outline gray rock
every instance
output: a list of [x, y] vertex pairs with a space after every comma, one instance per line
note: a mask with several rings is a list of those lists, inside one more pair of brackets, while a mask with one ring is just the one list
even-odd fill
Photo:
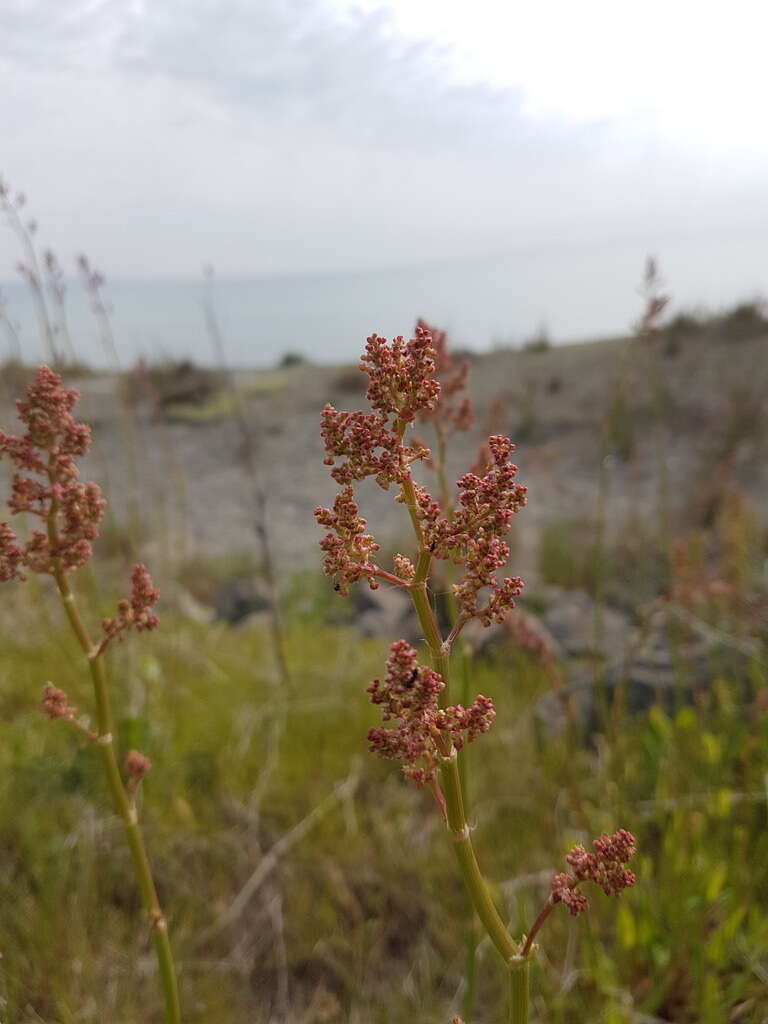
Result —
[[240, 624], [254, 614], [268, 610], [270, 606], [270, 601], [265, 588], [258, 580], [251, 576], [246, 576], [233, 579], [222, 585], [217, 593], [215, 601], [215, 618], [220, 621], [225, 621], [233, 625]]
[[598, 609], [593, 600], [584, 590], [563, 591], [560, 598], [550, 605], [542, 615], [543, 624], [566, 655], [581, 655], [600, 659], [611, 664], [619, 661], [624, 657], [631, 630], [631, 623], [627, 616], [613, 608], [606, 606]]
[[413, 643], [418, 634], [416, 622], [408, 595], [401, 589], [383, 584], [377, 589], [372, 591], [366, 584], [362, 583], [351, 590], [351, 596], [356, 610], [355, 625], [365, 637], [387, 637], [393, 640], [403, 637]]

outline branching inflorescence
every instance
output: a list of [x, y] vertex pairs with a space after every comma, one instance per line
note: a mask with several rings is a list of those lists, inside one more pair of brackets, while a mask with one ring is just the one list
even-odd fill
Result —
[[[0, 581], [23, 580], [27, 571], [58, 577], [71, 573], [85, 565], [92, 555], [92, 542], [96, 539], [107, 504], [97, 483], [80, 483], [76, 459], [85, 455], [90, 445], [91, 433], [88, 425], [74, 421], [72, 410], [79, 397], [77, 390], [64, 388], [58, 375], [43, 365], [37, 371], [24, 399], [17, 401], [18, 416], [26, 429], [22, 437], [0, 432], [0, 455], [7, 455], [15, 467], [8, 506], [12, 514], [26, 513], [40, 520], [42, 529], [33, 529], [25, 542], [21, 542], [8, 523], [0, 523]], [[118, 602], [116, 616], [102, 621], [103, 637], [93, 652], [102, 652], [109, 642], [128, 629], [151, 630], [159, 624], [151, 609], [160, 598], [146, 568], [138, 563], [132, 569], [130, 598]]]
[[367, 689], [372, 703], [381, 707], [383, 722], [394, 722], [393, 727], [371, 729], [368, 735], [370, 751], [383, 757], [402, 761], [406, 777], [419, 784], [435, 781], [441, 757], [447, 757], [489, 729], [495, 717], [493, 703], [488, 697], [478, 696], [470, 708], [466, 709], [459, 705], [440, 709], [438, 701], [444, 686], [442, 678], [430, 667], [418, 664], [416, 651], [403, 639], [390, 645], [390, 656], [387, 661], [387, 675], [383, 682], [376, 678]]
[[[556, 903], [563, 903], [575, 915], [587, 907], [579, 886], [586, 881], [597, 882], [607, 892], [616, 893], [635, 881], [624, 865], [634, 851], [634, 838], [624, 830], [596, 840], [592, 854], [577, 846], [566, 858], [572, 873], [556, 875], [548, 900], [527, 937], [519, 943], [511, 937], [490, 896], [475, 857], [457, 767], [459, 751], [491, 727], [496, 713], [490, 697], [477, 696], [469, 707], [449, 703], [450, 657], [453, 644], [466, 624], [475, 617], [483, 626], [505, 621], [523, 587], [520, 577], [500, 575], [511, 553], [506, 539], [515, 514], [526, 504], [526, 488], [516, 482], [517, 468], [510, 460], [516, 446], [501, 434], [489, 437], [476, 471], [461, 476], [452, 495], [439, 472], [440, 499], [412, 479], [412, 467], [420, 462], [445, 471], [445, 441], [450, 434], [471, 424], [471, 408], [463, 393], [467, 369], [449, 361], [444, 334], [438, 338], [437, 354], [428, 325], [419, 321], [414, 338], [388, 341], [372, 334], [359, 367], [369, 378], [367, 397], [373, 412], [342, 412], [327, 404], [322, 413], [321, 432], [325, 447], [325, 462], [341, 488], [331, 508], [316, 508], [314, 517], [328, 531], [321, 541], [325, 573], [334, 579], [336, 591], [347, 596], [350, 586], [364, 579], [373, 590], [383, 581], [408, 591], [428, 648], [432, 665], [420, 664], [416, 650], [402, 638], [391, 645], [385, 678], [374, 680], [367, 689], [371, 700], [382, 712], [383, 725], [368, 732], [369, 749], [375, 754], [401, 762], [407, 779], [433, 789], [451, 834], [462, 875], [476, 914], [510, 969], [510, 1022], [528, 1020], [528, 962], [536, 933]], [[377, 562], [379, 547], [356, 503], [354, 486], [369, 477], [385, 490], [395, 488], [394, 500], [407, 508], [417, 545], [414, 557], [397, 554], [390, 569]], [[452, 629], [442, 637], [428, 589], [433, 558], [454, 566]], [[436, 460], [423, 443], [413, 438], [406, 444], [406, 430], [417, 421], [432, 421], [441, 447]], [[445, 391], [438, 380], [438, 355]]]
[[[458, 499], [451, 515], [411, 475], [411, 464], [429, 459], [430, 452], [422, 443], [405, 444], [404, 431], [417, 417], [434, 416], [441, 391], [435, 375], [436, 361], [429, 331], [420, 324], [410, 342], [398, 337], [391, 344], [374, 334], [368, 339], [360, 367], [369, 377], [367, 396], [375, 412], [341, 412], [328, 404], [322, 412], [321, 431], [332, 476], [342, 487], [332, 507], [315, 510], [316, 521], [329, 530], [321, 542], [326, 573], [335, 579], [338, 591], [346, 596], [349, 586], [364, 577], [374, 590], [382, 579], [409, 590], [425, 589], [432, 558], [448, 560], [463, 568], [463, 575], [453, 587], [459, 616], [448, 639], [440, 642], [445, 656], [462, 628], [474, 616], [484, 624], [504, 619], [523, 587], [519, 577], [497, 578], [510, 553], [504, 538], [510, 530], [512, 517], [525, 504], [526, 488], [516, 482], [517, 467], [509, 461], [515, 445], [500, 435], [489, 439], [491, 461], [482, 477], [468, 472], [457, 481]], [[403, 639], [392, 645], [385, 682], [375, 680], [369, 689], [372, 702], [382, 707], [385, 722], [395, 723], [391, 729], [373, 729], [369, 735], [371, 751], [403, 762], [407, 776], [418, 783], [434, 781], [440, 757], [450, 756], [490, 727], [495, 714], [490, 698], [479, 696], [470, 708], [445, 705], [446, 680], [434, 669], [418, 665], [416, 652]], [[355, 502], [353, 483], [372, 476], [383, 490], [397, 485], [396, 501], [407, 505], [420, 548], [415, 561], [398, 553], [391, 572], [378, 565], [374, 558], [379, 548]], [[453, 415], [464, 422], [470, 414], [464, 399]], [[464, 369], [448, 392], [452, 399], [463, 385]]]
[[139, 825], [135, 799], [137, 788], [151, 766], [147, 757], [131, 750], [125, 760], [123, 781], [116, 756], [108, 689], [102, 656], [111, 642], [121, 639], [128, 630], [152, 630], [159, 624], [153, 608], [159, 597], [146, 568], [140, 564], [133, 566], [129, 598], [119, 601], [115, 616], [103, 619], [99, 638], [93, 641], [82, 619], [68, 578], [89, 561], [107, 503], [96, 483], [81, 483], [76, 460], [86, 454], [91, 441], [90, 427], [75, 420], [72, 414], [79, 393], [63, 387], [60, 377], [44, 365], [38, 369], [24, 399], [17, 401], [18, 416], [26, 430], [19, 436], [0, 432], [0, 456], [7, 456], [14, 466], [8, 507], [12, 514], [25, 514], [40, 523], [22, 540], [8, 523], [0, 523], [0, 582], [23, 581], [30, 571], [53, 578], [70, 625], [88, 665], [94, 689], [96, 729], [80, 718], [65, 692], [49, 682], [44, 689], [40, 710], [49, 718], [69, 723], [99, 750], [116, 813], [122, 819], [136, 877], [153, 933], [165, 1002], [165, 1019], [170, 1024], [180, 1021], [179, 998], [165, 918], [160, 907]]

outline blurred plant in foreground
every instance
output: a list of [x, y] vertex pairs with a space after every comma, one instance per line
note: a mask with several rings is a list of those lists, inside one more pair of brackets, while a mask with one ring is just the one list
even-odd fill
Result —
[[53, 577], [67, 618], [88, 665], [94, 690], [96, 728], [92, 729], [87, 719], [79, 719], [65, 692], [48, 682], [40, 706], [47, 718], [66, 721], [99, 750], [115, 811], [122, 820], [137, 882], [152, 931], [163, 990], [166, 1024], [177, 1024], [181, 1019], [176, 977], [165, 917], [161, 909], [138, 820], [136, 797], [141, 781], [151, 767], [149, 759], [132, 749], [125, 760], [123, 781], [115, 751], [111, 710], [103, 657], [109, 645], [131, 630], [153, 630], [159, 622], [152, 610], [159, 596], [144, 565], [137, 564], [132, 569], [130, 598], [119, 600], [115, 617], [103, 619], [100, 636], [94, 642], [81, 617], [68, 576], [88, 563], [106, 505], [97, 483], [80, 483], [76, 459], [85, 455], [91, 443], [90, 427], [73, 419], [72, 411], [79, 397], [78, 391], [63, 388], [61, 378], [42, 365], [17, 408], [25, 431], [21, 437], [0, 432], [0, 456], [6, 455], [15, 467], [8, 505], [11, 513], [37, 517], [45, 528], [33, 530], [25, 542], [6, 523], [0, 523], [0, 582], [24, 581], [26, 571]]
[[[514, 516], [526, 503], [526, 488], [516, 482], [517, 467], [509, 460], [515, 445], [500, 434], [488, 438], [488, 460], [481, 475], [466, 472], [457, 482], [457, 499], [442, 506], [412, 477], [411, 464], [431, 458], [422, 442], [404, 440], [410, 423], [434, 410], [441, 399], [432, 336], [420, 325], [411, 341], [370, 336], [359, 368], [369, 376], [367, 398], [374, 412], [342, 412], [327, 404], [322, 413], [321, 430], [332, 478], [342, 487], [332, 507], [315, 509], [316, 521], [329, 531], [321, 541], [325, 573], [335, 579], [335, 590], [346, 596], [351, 585], [364, 578], [374, 590], [384, 581], [407, 590], [430, 652], [432, 666], [419, 664], [417, 653], [404, 639], [391, 643], [385, 679], [375, 679], [367, 689], [372, 702], [381, 708], [384, 725], [368, 733], [370, 752], [402, 762], [407, 779], [431, 789], [445, 819], [467, 892], [486, 932], [507, 966], [509, 983], [508, 1021], [515, 1024], [529, 1020], [529, 965], [536, 935], [556, 903], [564, 903], [575, 917], [588, 906], [579, 886], [591, 880], [613, 895], [634, 883], [634, 875], [623, 867], [635, 851], [634, 837], [624, 829], [594, 841], [592, 854], [577, 846], [566, 858], [571, 872], [555, 875], [549, 897], [528, 934], [518, 942], [511, 936], [494, 903], [475, 857], [457, 763], [463, 747], [490, 729], [496, 715], [492, 700], [479, 694], [469, 706], [450, 704], [450, 660], [452, 647], [465, 625], [475, 617], [485, 626], [504, 620], [524, 586], [518, 577], [497, 577], [511, 553], [505, 539]], [[396, 484], [396, 500], [407, 508], [417, 543], [416, 559], [396, 554], [391, 572], [374, 561], [379, 547], [359, 514], [353, 484], [370, 477], [385, 491]], [[464, 571], [452, 588], [457, 611], [451, 631], [443, 638], [430, 598], [429, 585], [433, 557], [448, 561]]]

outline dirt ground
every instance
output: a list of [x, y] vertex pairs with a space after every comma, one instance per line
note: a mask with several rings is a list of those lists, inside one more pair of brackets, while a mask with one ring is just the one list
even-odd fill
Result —
[[[463, 472], [474, 459], [480, 440], [489, 432], [507, 433], [517, 443], [520, 480], [529, 487], [529, 505], [518, 516], [513, 570], [525, 574], [535, 573], [536, 539], [542, 523], [563, 518], [592, 518], [602, 471], [608, 530], [623, 530], [632, 518], [653, 516], [657, 501], [659, 444], [667, 462], [671, 506], [706, 506], [730, 480], [739, 484], [765, 517], [767, 484], [765, 396], [768, 392], [768, 337], [734, 341], [715, 336], [696, 336], [667, 344], [660, 338], [655, 355], [638, 342], [618, 339], [532, 351], [499, 351], [471, 358], [469, 385], [476, 412], [473, 430], [456, 436], [451, 457], [453, 475]], [[227, 381], [218, 380], [211, 394], [163, 406], [143, 388], [129, 415], [120, 396], [132, 384], [113, 375], [94, 375], [71, 382], [82, 391], [81, 413], [93, 424], [95, 445], [85, 472], [101, 483], [117, 511], [127, 508], [131, 494], [136, 494], [148, 532], [147, 546], [170, 545], [193, 553], [245, 552], [253, 547], [254, 485], [243, 464], [243, 438]], [[313, 508], [331, 501], [335, 489], [324, 464], [318, 428], [320, 410], [327, 401], [346, 409], [364, 407], [365, 377], [353, 368], [303, 365], [274, 370], [237, 372], [234, 377], [267, 503], [267, 518], [275, 555], [286, 569], [310, 564], [318, 557]], [[374, 486], [363, 491], [363, 512], [377, 536], [394, 545], [408, 534], [400, 509], [391, 505], [391, 497]], [[666, 396], [665, 429], [657, 431], [654, 380], [660, 381]], [[14, 430], [7, 386], [2, 399], [0, 427]], [[416, 431], [429, 445], [430, 427]]]

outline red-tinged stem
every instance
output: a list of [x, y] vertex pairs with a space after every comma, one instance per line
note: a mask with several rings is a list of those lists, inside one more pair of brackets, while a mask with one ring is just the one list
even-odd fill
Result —
[[450, 650], [469, 619], [469, 617], [465, 617], [459, 616], [455, 621], [453, 627], [445, 640], [445, 644]]
[[411, 582], [401, 578], [377, 566], [365, 566], [363, 568], [366, 575], [371, 575], [397, 586], [408, 589], [412, 586]]
[[554, 904], [550, 896], [542, 908], [534, 922], [527, 936], [521, 952], [521, 957], [528, 957], [531, 951], [536, 936], [553, 909]]

